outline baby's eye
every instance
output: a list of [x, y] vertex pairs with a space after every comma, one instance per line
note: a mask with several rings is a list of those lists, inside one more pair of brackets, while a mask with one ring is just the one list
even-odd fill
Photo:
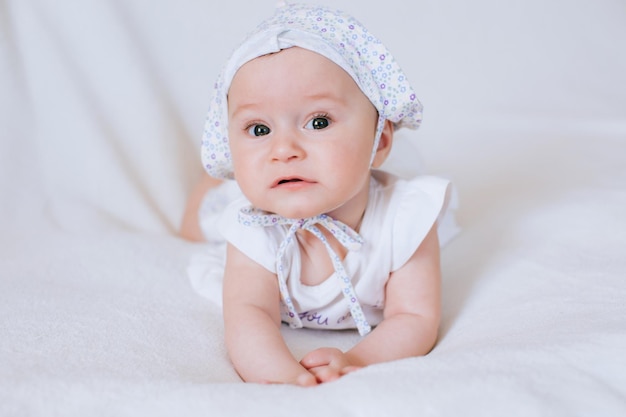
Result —
[[308, 129], [323, 129], [327, 128], [330, 124], [330, 120], [325, 116], [317, 116], [312, 119], [306, 124], [305, 128]]
[[261, 124], [255, 124], [249, 127], [248, 128], [248, 133], [253, 136], [263, 136], [267, 135], [271, 132], [270, 128], [265, 125]]

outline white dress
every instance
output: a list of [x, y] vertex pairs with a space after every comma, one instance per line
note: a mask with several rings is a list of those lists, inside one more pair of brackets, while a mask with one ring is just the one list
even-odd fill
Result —
[[[444, 244], [456, 233], [454, 224], [443, 218], [450, 198], [450, 186], [447, 180], [430, 176], [419, 176], [407, 181], [382, 171], [373, 171], [369, 199], [359, 233], [365, 242], [359, 251], [349, 251], [343, 262], [368, 322], [373, 326], [381, 322], [385, 299], [385, 285], [391, 272], [401, 268], [417, 249], [435, 222], [439, 220], [440, 241]], [[238, 214], [241, 208], [249, 206], [249, 202], [243, 197], [237, 199], [220, 213], [215, 203], [216, 197], [211, 198], [210, 210], [201, 209], [201, 223], [210, 243], [204, 252], [193, 259], [188, 271], [194, 288], [203, 295], [221, 305], [221, 278], [223, 274], [225, 243], [216, 237], [217, 233], [253, 260], [271, 272], [276, 273], [276, 253], [287, 232], [288, 226], [255, 227], [242, 225], [238, 220]], [[288, 290], [304, 327], [331, 329], [355, 328], [349, 308], [336, 281], [332, 275], [318, 285], [310, 286], [302, 284], [300, 280], [300, 251], [294, 246], [290, 251], [287, 282]], [[232, 196], [237, 193], [236, 186], [229, 185], [222, 192]]]

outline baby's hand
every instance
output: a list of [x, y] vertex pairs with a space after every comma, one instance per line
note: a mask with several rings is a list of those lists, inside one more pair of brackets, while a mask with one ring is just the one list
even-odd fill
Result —
[[266, 384], [290, 384], [304, 387], [317, 385], [318, 383], [315, 376], [310, 372], [306, 371], [292, 378], [289, 378], [283, 381], [265, 380], [261, 381], [261, 383]]
[[320, 348], [308, 353], [300, 362], [307, 370], [315, 376], [318, 382], [329, 382], [335, 380], [348, 373], [360, 369], [362, 366], [352, 363], [350, 359], [345, 353], [338, 349], [334, 348]]

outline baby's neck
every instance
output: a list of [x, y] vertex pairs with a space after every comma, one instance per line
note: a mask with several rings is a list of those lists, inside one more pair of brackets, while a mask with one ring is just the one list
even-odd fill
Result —
[[350, 227], [350, 228], [358, 233], [367, 207], [369, 198], [370, 184], [372, 180], [370, 175], [368, 180], [359, 193], [337, 208], [327, 213], [326, 214], [332, 218], [341, 222]]
[[[300, 253], [300, 280], [302, 284], [309, 286], [315, 286], [320, 284], [331, 276], [335, 270], [326, 248], [320, 239], [310, 232], [306, 230], [300, 230], [296, 233], [296, 237], [298, 244], [298, 249]], [[329, 231], [323, 227], [319, 227], [333, 250], [343, 262], [348, 253], [347, 249], [337, 241]]]

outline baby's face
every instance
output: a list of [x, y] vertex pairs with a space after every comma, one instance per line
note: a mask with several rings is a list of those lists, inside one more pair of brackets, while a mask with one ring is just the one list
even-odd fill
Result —
[[304, 218], [325, 213], [341, 220], [352, 209], [363, 209], [367, 198], [370, 162], [377, 121], [377, 111], [350, 76], [340, 67], [321, 55], [301, 48], [293, 47], [277, 53], [257, 58], [242, 66], [233, 79], [228, 95], [229, 141], [233, 161], [235, 178], [245, 195], [255, 207], [290, 218]]

